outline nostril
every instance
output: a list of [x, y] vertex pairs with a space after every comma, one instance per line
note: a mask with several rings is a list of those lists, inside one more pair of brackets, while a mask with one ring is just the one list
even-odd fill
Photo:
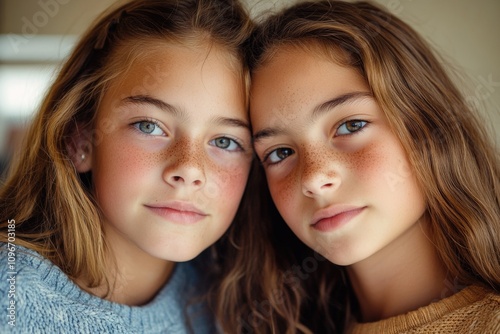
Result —
[[172, 171], [167, 170], [163, 175], [164, 181], [174, 187], [184, 187], [184, 186], [201, 188], [205, 181], [204, 175], [204, 171], [194, 168], [183, 167]]

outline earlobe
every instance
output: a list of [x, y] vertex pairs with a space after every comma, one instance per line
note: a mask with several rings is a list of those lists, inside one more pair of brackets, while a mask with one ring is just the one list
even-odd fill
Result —
[[92, 166], [92, 158], [91, 154], [82, 153], [78, 152], [72, 158], [73, 163], [75, 166], [76, 170], [80, 173], [84, 173], [90, 171]]
[[71, 135], [66, 143], [66, 147], [69, 157], [73, 163], [78, 173], [84, 173], [90, 171], [92, 167], [92, 144], [81, 124], [77, 124], [73, 130]]

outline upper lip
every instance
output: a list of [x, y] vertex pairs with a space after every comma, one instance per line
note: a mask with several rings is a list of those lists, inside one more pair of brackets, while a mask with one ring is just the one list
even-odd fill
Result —
[[206, 216], [208, 214], [196, 207], [196, 206], [189, 202], [177, 201], [170, 201], [168, 202], [145, 205], [150, 208], [164, 209], [167, 208], [167, 209], [171, 209], [182, 212], [191, 213], [195, 213], [197, 214]]
[[351, 211], [361, 209], [364, 207], [362, 206], [357, 206], [342, 204], [338, 204], [340, 205], [332, 205], [326, 208], [318, 210], [313, 216], [311, 221], [311, 225], [314, 225], [323, 219], [333, 217], [342, 213]]

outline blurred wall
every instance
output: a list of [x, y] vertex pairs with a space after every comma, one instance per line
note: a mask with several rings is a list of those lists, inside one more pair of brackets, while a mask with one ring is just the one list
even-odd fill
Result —
[[[8, 154], [19, 136], [19, 129], [29, 121], [30, 114], [37, 108], [37, 104], [53, 77], [54, 73], [76, 39], [97, 15], [110, 5], [124, 0], [0, 0], [0, 157]], [[470, 103], [481, 107], [487, 116], [487, 122], [500, 144], [500, 131], [495, 130], [500, 127], [500, 21], [500, 0], [373, 0], [407, 22], [423, 35], [445, 58], [454, 67], [466, 75], [468, 85], [461, 85]], [[244, 0], [257, 20], [262, 18], [263, 14], [275, 11], [297, 1], [291, 0]], [[18, 102], [24, 103], [17, 107]]]

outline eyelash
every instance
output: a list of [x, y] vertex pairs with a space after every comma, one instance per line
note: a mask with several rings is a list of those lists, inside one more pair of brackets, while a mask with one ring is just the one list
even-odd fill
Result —
[[[370, 122], [364, 120], [356, 119], [351, 119], [343, 122], [336, 129], [334, 137], [345, 137], [354, 135], [358, 134], [366, 128], [366, 127]], [[261, 162], [262, 164], [273, 165], [275, 166], [279, 164], [295, 153], [293, 149], [285, 147], [278, 147], [265, 155]], [[337, 135], [337, 134], [339, 130], [342, 126], [346, 126], [348, 123], [352, 123], [353, 122], [361, 122], [362, 126], [357, 130], [346, 134]], [[293, 152], [285, 158], [276, 162], [268, 162], [269, 157], [274, 153], [281, 149], [284, 150], [290, 150]]]

